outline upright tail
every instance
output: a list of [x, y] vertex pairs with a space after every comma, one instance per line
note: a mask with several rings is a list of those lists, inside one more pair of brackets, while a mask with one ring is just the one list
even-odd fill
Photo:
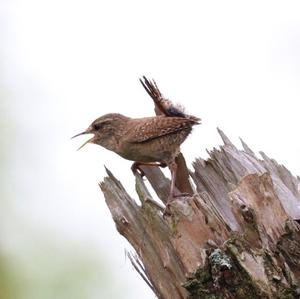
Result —
[[144, 75], [143, 79], [139, 79], [144, 88], [149, 95], [153, 100], [155, 105], [155, 110], [156, 114], [160, 115], [161, 114], [171, 117], [181, 117], [190, 118], [194, 120], [195, 122], [199, 122], [200, 120], [199, 118], [185, 114], [184, 109], [183, 107], [175, 105], [168, 99], [164, 98], [164, 97], [160, 91], [155, 81], [153, 79], [152, 81], [148, 80]]

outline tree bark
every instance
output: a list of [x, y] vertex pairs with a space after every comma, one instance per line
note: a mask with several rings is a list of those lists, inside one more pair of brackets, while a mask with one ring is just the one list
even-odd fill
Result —
[[[119, 233], [124, 236], [135, 249], [135, 253], [129, 253], [130, 259], [137, 271], [160, 299], [229, 298], [300, 298], [300, 234], [298, 220], [300, 216], [300, 178], [294, 176], [284, 167], [261, 152], [261, 159], [242, 141], [243, 150], [238, 150], [220, 129], [219, 132], [225, 145], [209, 152], [210, 158], [206, 160], [199, 158], [193, 164], [193, 170], [188, 173], [195, 187], [194, 195], [176, 198], [171, 205], [171, 216], [162, 217], [163, 206], [153, 199], [140, 176], [136, 175], [136, 189], [139, 201], [130, 197], [120, 182], [107, 170], [108, 175], [100, 185]], [[147, 179], [160, 200], [165, 204], [169, 193], [170, 182], [159, 168], [144, 168]], [[192, 188], [184, 184], [184, 189]]]

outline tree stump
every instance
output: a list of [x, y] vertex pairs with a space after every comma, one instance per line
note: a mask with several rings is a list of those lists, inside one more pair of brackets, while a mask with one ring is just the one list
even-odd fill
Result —
[[[213, 149], [209, 154], [210, 158], [206, 160], [199, 158], [193, 164], [193, 170], [188, 173], [195, 186], [194, 195], [176, 198], [171, 205], [171, 216], [163, 217], [163, 206], [152, 198], [141, 177], [136, 175], [136, 189], [139, 200], [131, 198], [122, 185], [108, 169], [108, 175], [100, 185], [119, 233], [124, 236], [135, 249], [135, 253], [128, 254], [132, 264], [159, 299], [186, 299], [203, 298], [207, 299], [230, 298], [241, 299], [270, 298], [300, 298], [300, 236], [298, 220], [300, 216], [300, 179], [295, 177], [284, 167], [261, 152], [261, 159], [242, 141], [243, 150], [238, 150], [220, 129], [219, 131], [224, 143], [219, 149]], [[170, 182], [158, 168], [145, 168], [145, 174], [153, 189], [164, 204], [168, 196]]]

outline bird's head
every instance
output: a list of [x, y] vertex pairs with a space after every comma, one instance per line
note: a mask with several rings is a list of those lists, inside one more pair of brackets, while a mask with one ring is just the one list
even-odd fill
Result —
[[71, 139], [79, 136], [87, 134], [92, 134], [94, 135], [78, 148], [78, 150], [87, 144], [92, 143], [100, 145], [110, 150], [113, 150], [114, 144], [116, 139], [118, 134], [122, 133], [122, 130], [126, 122], [129, 118], [120, 114], [110, 113], [111, 114], [106, 114], [96, 119], [91, 124], [85, 131], [75, 135]]

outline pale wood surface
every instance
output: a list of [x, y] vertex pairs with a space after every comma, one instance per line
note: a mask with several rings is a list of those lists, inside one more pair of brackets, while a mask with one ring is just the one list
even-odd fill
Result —
[[219, 129], [224, 145], [209, 152], [210, 158], [206, 160], [199, 158], [194, 162], [190, 175], [197, 189], [194, 195], [176, 198], [171, 206], [172, 216], [163, 217], [162, 211], [168, 195], [170, 182], [158, 168], [143, 168], [147, 178], [161, 202], [154, 201], [140, 176], [136, 176], [136, 187], [138, 198], [131, 198], [118, 180], [107, 170], [108, 175], [100, 185], [118, 230], [131, 244], [136, 252], [130, 253], [131, 261], [158, 298], [168, 299], [187, 298], [300, 298], [299, 284], [300, 280], [300, 239], [299, 226], [297, 221], [300, 217], [300, 177], [295, 177], [284, 167], [262, 153], [260, 158], [242, 141], [243, 150], [237, 149], [223, 132]]

